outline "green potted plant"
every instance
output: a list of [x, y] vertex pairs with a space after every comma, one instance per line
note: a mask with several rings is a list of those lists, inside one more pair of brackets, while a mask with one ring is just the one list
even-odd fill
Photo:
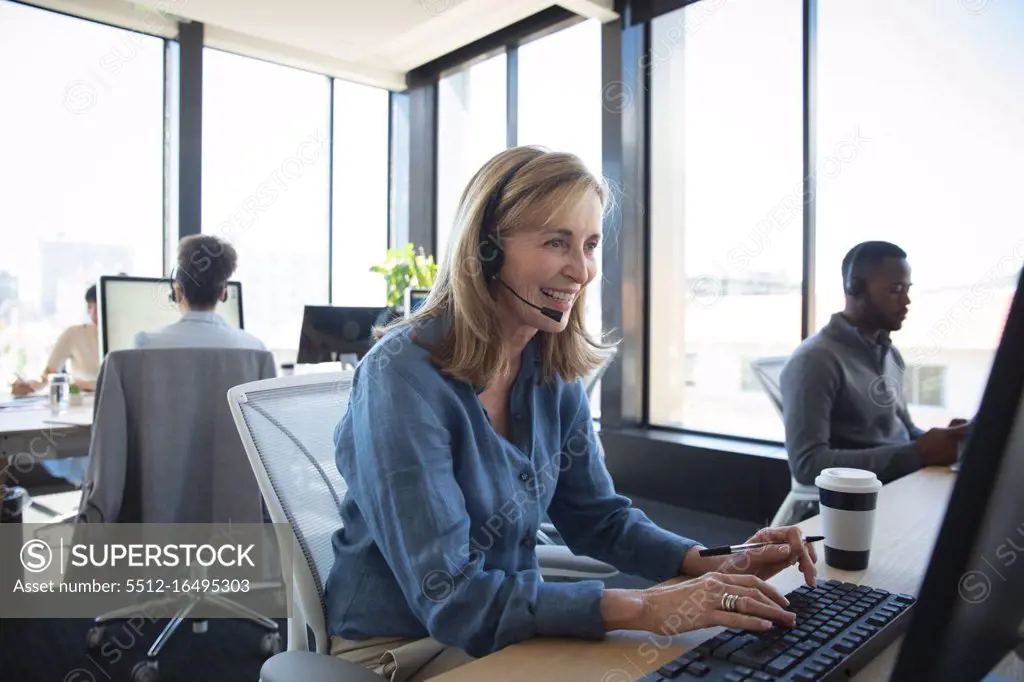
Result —
[[403, 315], [404, 297], [406, 290], [410, 288], [428, 289], [432, 287], [437, 269], [433, 256], [426, 256], [422, 247], [417, 248], [410, 242], [400, 249], [388, 249], [384, 264], [371, 266], [370, 271], [384, 276], [387, 287], [387, 296], [386, 303], [388, 310], [379, 323], [385, 324]]
[[81, 389], [79, 386], [72, 384], [69, 389], [69, 406], [79, 406], [83, 404], [83, 397]]

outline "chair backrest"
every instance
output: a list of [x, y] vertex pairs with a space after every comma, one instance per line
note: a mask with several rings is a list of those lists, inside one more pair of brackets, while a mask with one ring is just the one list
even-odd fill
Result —
[[327, 651], [325, 584], [334, 559], [331, 537], [342, 526], [341, 507], [347, 487], [335, 464], [334, 430], [347, 409], [353, 371], [283, 377], [239, 386], [228, 391], [228, 402], [245, 449], [274, 524], [287, 524], [292, 537], [278, 538], [297, 550], [289, 570], [293, 577], [295, 594], [302, 617], [314, 633], [317, 651]]
[[260, 493], [224, 398], [230, 387], [275, 376], [274, 356], [266, 351], [229, 348], [149, 348], [113, 351], [105, 357], [98, 380], [87, 468], [79, 519], [90, 522], [151, 523], [261, 523], [263, 518]]
[[783, 415], [783, 401], [781, 387], [781, 373], [790, 356], [776, 356], [757, 359], [751, 362], [751, 369], [763, 389], [780, 415]]

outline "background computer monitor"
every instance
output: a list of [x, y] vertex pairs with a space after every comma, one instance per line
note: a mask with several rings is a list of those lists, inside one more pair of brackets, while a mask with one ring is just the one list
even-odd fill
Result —
[[971, 682], [982, 680], [1008, 653], [1024, 643], [1024, 531], [1024, 331], [1024, 276], [1022, 272], [981, 402], [974, 429], [967, 442], [961, 466], [913, 615], [891, 679], [895, 682]]
[[[141, 331], [153, 331], [177, 321], [182, 317], [176, 305], [169, 299], [172, 281], [166, 278], [153, 278], [122, 276], [101, 276], [97, 296], [100, 348], [101, 358], [109, 351], [132, 348], [135, 334]], [[240, 282], [230, 280], [227, 284], [227, 300], [219, 302], [215, 309], [232, 327], [243, 329], [242, 291]]]
[[406, 318], [411, 315], [428, 299], [430, 289], [421, 289], [411, 288], [406, 290], [405, 294], [404, 309]]
[[375, 343], [372, 331], [387, 309], [382, 307], [361, 307], [315, 306], [305, 306], [300, 337], [297, 363], [310, 364], [340, 360], [342, 355], [355, 355], [359, 360]]

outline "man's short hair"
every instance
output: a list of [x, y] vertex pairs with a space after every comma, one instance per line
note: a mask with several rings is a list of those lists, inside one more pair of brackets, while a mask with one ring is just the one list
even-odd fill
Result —
[[88, 303], [96, 303], [97, 299], [97, 288], [95, 284], [88, 288], [85, 294], [85, 301]]
[[865, 267], [877, 265], [887, 258], [905, 259], [907, 255], [905, 251], [896, 245], [886, 241], [865, 241], [853, 247], [845, 256], [842, 263], [842, 272], [845, 289], [850, 290], [853, 278], [861, 277]]
[[215, 305], [225, 285], [237, 267], [237, 252], [231, 244], [213, 235], [200, 234], [183, 237], [179, 243], [177, 265], [176, 281], [181, 285], [186, 299], [193, 305], [211, 306]]

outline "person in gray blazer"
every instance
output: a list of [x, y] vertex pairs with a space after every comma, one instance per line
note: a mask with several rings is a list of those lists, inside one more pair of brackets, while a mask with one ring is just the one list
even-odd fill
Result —
[[832, 315], [826, 326], [800, 344], [784, 367], [780, 379], [783, 401], [786, 447], [793, 476], [800, 484], [813, 485], [816, 477], [826, 467], [848, 467], [873, 471], [885, 483], [926, 466], [951, 464], [957, 459], [958, 447], [966, 435], [969, 422], [954, 418], [947, 428], [921, 429], [912, 422], [902, 390], [905, 361], [890, 339], [890, 333], [900, 329], [909, 310], [910, 269], [903, 249], [884, 241], [868, 241], [855, 246], [843, 259], [845, 310]]
[[215, 310], [218, 302], [227, 300], [227, 283], [236, 270], [238, 257], [232, 245], [215, 235], [189, 235], [180, 241], [172, 286], [172, 298], [183, 315], [179, 321], [152, 332], [138, 332], [133, 339], [133, 348], [167, 348], [200, 347], [236, 348], [267, 350], [262, 341], [248, 332], [234, 328]]

